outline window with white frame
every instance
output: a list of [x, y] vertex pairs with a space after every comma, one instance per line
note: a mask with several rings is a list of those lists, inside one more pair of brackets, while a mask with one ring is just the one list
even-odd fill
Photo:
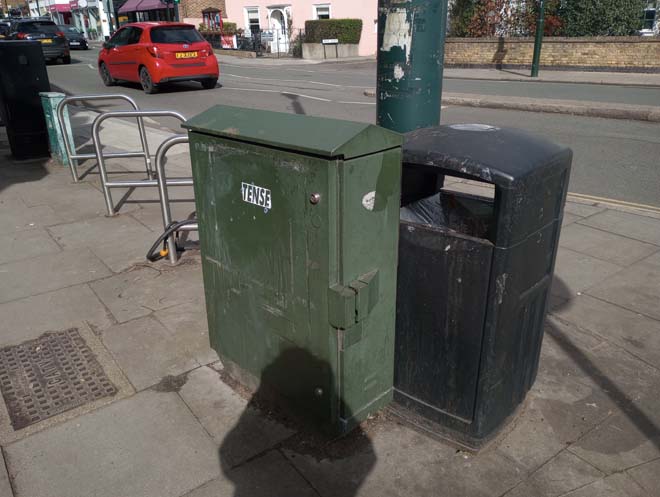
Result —
[[245, 7], [245, 11], [246, 25], [247, 29], [252, 33], [256, 33], [260, 31], [259, 8], [257, 7]]
[[313, 11], [314, 19], [320, 20], [321, 19], [330, 19], [331, 13], [330, 4], [318, 4], [313, 6]]
[[653, 30], [656, 21], [657, 11], [658, 6], [656, 0], [646, 0], [646, 7], [644, 13], [643, 30]]

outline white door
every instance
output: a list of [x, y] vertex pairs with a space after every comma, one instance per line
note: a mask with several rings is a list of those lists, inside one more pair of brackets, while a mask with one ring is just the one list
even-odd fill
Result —
[[270, 12], [270, 28], [273, 35], [273, 39], [271, 43], [271, 53], [287, 53], [289, 47], [288, 34], [286, 28], [286, 19], [282, 11], [277, 9]]

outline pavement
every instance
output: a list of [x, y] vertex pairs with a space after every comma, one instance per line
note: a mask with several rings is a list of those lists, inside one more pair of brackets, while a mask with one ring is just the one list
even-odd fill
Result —
[[[424, 436], [383, 412], [350, 436], [317, 448], [294, 423], [284, 421], [251, 400], [248, 392], [227, 379], [222, 363], [209, 347], [199, 253], [188, 251], [176, 267], [164, 261], [147, 264], [144, 255], [163, 227], [153, 189], [126, 191], [117, 217], [107, 218], [93, 162], [83, 166], [84, 180], [74, 185], [67, 169], [46, 160], [17, 162], [9, 158], [4, 130], [0, 136], [0, 226], [5, 242], [0, 247], [0, 386], [5, 402], [0, 402], [0, 443], [4, 465], [0, 463], [0, 497], [211, 497], [310, 496], [575, 497], [660, 497], [660, 475], [660, 213], [571, 198], [567, 204], [538, 378], [516, 420], [480, 454], [464, 452], [449, 443]], [[88, 393], [72, 409], [47, 411], [37, 390], [24, 418], [12, 419], [6, 406], [18, 401], [7, 389], [12, 380], [29, 393], [38, 383], [33, 376], [1, 373], [36, 353], [35, 365], [47, 372], [48, 387], [56, 388], [62, 378], [46, 354], [57, 338], [67, 343], [51, 347], [65, 366], [72, 361], [88, 364], [87, 375], [62, 394], [65, 401], [79, 391]], [[110, 147], [130, 149], [137, 142], [128, 122], [108, 122], [102, 133]], [[194, 209], [190, 190], [176, 189], [175, 220]], [[181, 175], [190, 174], [186, 150], [174, 150], [167, 168]], [[89, 112], [74, 112], [73, 120], [79, 143], [88, 143]], [[113, 161], [112, 175], [137, 177], [141, 163]], [[492, 196], [491, 189], [460, 181], [450, 187]], [[154, 144], [168, 135], [165, 130], [149, 127], [149, 139]], [[17, 430], [14, 425], [38, 419]]]

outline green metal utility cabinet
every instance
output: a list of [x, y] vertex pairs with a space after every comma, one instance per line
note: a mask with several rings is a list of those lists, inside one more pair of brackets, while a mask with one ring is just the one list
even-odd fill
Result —
[[308, 420], [333, 433], [344, 433], [391, 400], [392, 392], [402, 136], [374, 125], [216, 105], [185, 123], [189, 133], [211, 345], [225, 362], [260, 380], [261, 386], [275, 391]]

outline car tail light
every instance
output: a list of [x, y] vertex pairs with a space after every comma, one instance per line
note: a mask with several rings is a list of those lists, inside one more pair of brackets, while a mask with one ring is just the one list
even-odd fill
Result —
[[157, 47], [153, 46], [147, 46], [147, 50], [149, 53], [151, 55], [156, 58], [163, 58], [163, 56], [160, 52]]
[[208, 47], [208, 51], [209, 55], [212, 55], [214, 53], [213, 48], [211, 44], [209, 44]]
[[62, 32], [57, 32], [54, 34], [58, 37], [63, 38], [65, 37], [65, 34]]

